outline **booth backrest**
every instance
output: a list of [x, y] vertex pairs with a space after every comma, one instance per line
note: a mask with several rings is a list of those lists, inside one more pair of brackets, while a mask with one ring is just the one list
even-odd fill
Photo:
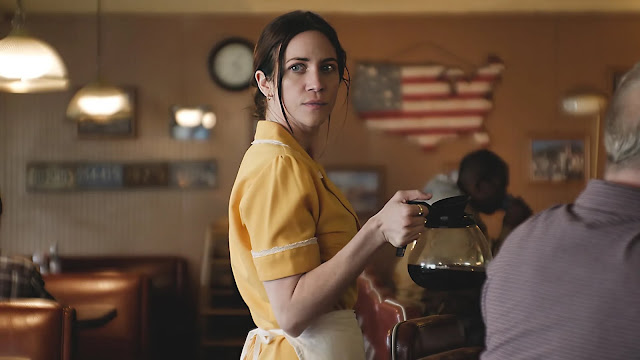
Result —
[[180, 257], [172, 256], [64, 256], [60, 257], [62, 272], [85, 272], [108, 271], [123, 271], [140, 273], [145, 275], [151, 280], [151, 289], [162, 294], [169, 294], [173, 297], [182, 297], [186, 295], [187, 285], [187, 269], [186, 261]]
[[66, 273], [44, 276], [46, 289], [61, 303], [73, 306], [90, 305], [113, 306], [117, 312], [116, 317], [105, 325], [97, 328], [77, 330], [77, 354], [79, 359], [106, 360], [132, 360], [147, 359], [149, 347], [148, 340], [148, 282], [148, 278], [140, 274], [117, 272], [106, 272], [102, 273]]
[[156, 255], [150, 256], [133, 256], [106, 255], [102, 256], [61, 256], [62, 273], [115, 271], [124, 272], [129, 272], [146, 276], [150, 280], [149, 295], [149, 324], [150, 358], [159, 360], [189, 357], [193, 348], [195, 328], [195, 311], [187, 284], [187, 261], [181, 257]]
[[0, 357], [8, 357], [23, 358], [33, 360], [73, 360], [73, 322], [75, 318], [75, 311], [71, 308], [61, 305], [57, 302], [43, 299], [14, 299], [0, 301]]

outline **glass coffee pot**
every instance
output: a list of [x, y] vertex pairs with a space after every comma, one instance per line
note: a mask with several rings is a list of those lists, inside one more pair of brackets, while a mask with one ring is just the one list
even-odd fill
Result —
[[[422, 200], [410, 200], [408, 204], [418, 204], [429, 209], [425, 223], [425, 228], [419, 238], [410, 245], [407, 251], [408, 261], [408, 271], [413, 281], [420, 286], [432, 290], [458, 290], [480, 287], [486, 278], [485, 267], [492, 258], [488, 242], [471, 215], [464, 213], [468, 200], [468, 196], [462, 195], [442, 199], [430, 205]], [[403, 256], [404, 249], [398, 249], [397, 256]]]

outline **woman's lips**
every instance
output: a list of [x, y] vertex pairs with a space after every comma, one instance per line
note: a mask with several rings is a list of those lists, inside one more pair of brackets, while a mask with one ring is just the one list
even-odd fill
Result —
[[312, 109], [319, 109], [327, 105], [327, 103], [326, 102], [312, 101], [310, 102], [303, 103], [303, 105], [308, 107]]

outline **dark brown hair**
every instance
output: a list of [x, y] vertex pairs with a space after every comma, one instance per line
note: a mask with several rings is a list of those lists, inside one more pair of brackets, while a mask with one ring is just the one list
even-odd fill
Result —
[[[333, 46], [336, 52], [339, 76], [347, 87], [347, 95], [350, 82], [349, 72], [346, 66], [346, 53], [340, 43], [335, 29], [325, 20], [315, 13], [307, 11], [294, 11], [282, 15], [276, 18], [263, 29], [254, 50], [254, 73], [259, 70], [263, 72], [268, 79], [272, 79], [277, 63], [277, 78], [275, 84], [277, 88], [280, 105], [285, 120], [291, 129], [282, 100], [282, 91], [281, 86], [284, 69], [284, 55], [287, 47], [292, 38], [301, 33], [308, 31], [317, 31], [325, 35]], [[254, 96], [255, 111], [254, 116], [258, 119], [264, 119], [266, 114], [266, 98], [258, 88]], [[251, 85], [257, 88], [257, 83], [254, 76]]]
[[508, 166], [504, 160], [495, 153], [485, 149], [481, 149], [468, 154], [462, 160], [459, 166], [457, 186], [464, 192], [468, 193], [470, 185], [483, 181], [487, 181], [498, 180], [505, 189], [509, 182], [509, 173]]

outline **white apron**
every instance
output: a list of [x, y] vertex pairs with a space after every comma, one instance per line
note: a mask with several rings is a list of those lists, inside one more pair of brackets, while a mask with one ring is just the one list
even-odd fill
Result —
[[261, 344], [269, 344], [276, 336], [284, 336], [292, 346], [300, 360], [319, 360], [336, 359], [365, 360], [363, 337], [353, 310], [338, 310], [324, 314], [317, 319], [297, 337], [292, 337], [280, 329], [266, 330], [258, 328], [249, 332], [242, 351], [240, 359], [244, 360], [252, 339], [257, 336], [252, 360], [258, 360]]

